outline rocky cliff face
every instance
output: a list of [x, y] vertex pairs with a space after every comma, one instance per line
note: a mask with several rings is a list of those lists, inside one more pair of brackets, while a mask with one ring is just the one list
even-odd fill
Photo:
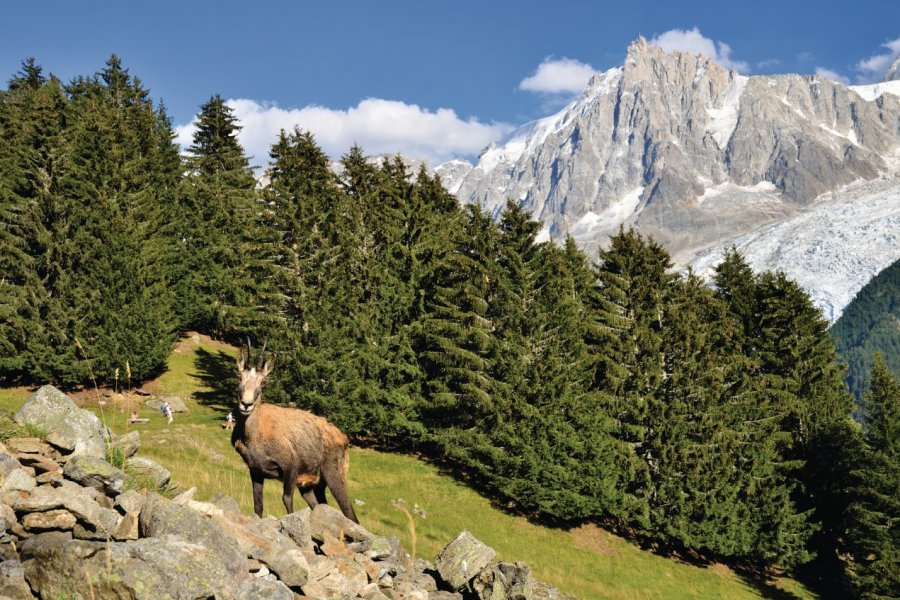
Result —
[[582, 95], [557, 115], [529, 124], [505, 140], [484, 150], [475, 166], [457, 160], [435, 169], [461, 201], [477, 203], [496, 214], [511, 197], [545, 224], [544, 236], [558, 239], [570, 234], [591, 253], [624, 223], [632, 224], [665, 244], [678, 264], [687, 265], [695, 256], [769, 224], [780, 222], [812, 208], [817, 198], [860, 180], [873, 180], [893, 171], [900, 146], [900, 82], [854, 88], [813, 76], [790, 75], [745, 77], [704, 57], [677, 52], [669, 54], [641, 39], [630, 45], [624, 65], [594, 77]]

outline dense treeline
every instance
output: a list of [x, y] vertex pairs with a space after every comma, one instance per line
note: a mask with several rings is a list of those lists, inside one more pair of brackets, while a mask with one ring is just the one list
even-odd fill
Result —
[[475, 206], [462, 207], [424, 168], [411, 177], [400, 157], [373, 164], [357, 146], [349, 150], [336, 170], [308, 132], [282, 132], [271, 148], [266, 187], [257, 188], [249, 161], [237, 141], [238, 123], [219, 96], [202, 105], [193, 144], [180, 159], [164, 108], [156, 105], [114, 56], [99, 75], [63, 85], [28, 61], [0, 97], [0, 256], [5, 274], [0, 282], [0, 371], [7, 379], [75, 385], [95, 377], [109, 382], [127, 363], [135, 380], [161, 369], [176, 332], [193, 329], [236, 341], [244, 335], [266, 340], [279, 359], [266, 399], [297, 404], [323, 414], [355, 438], [422, 449], [458, 466], [496, 499], [512, 509], [561, 524], [610, 517], [659, 544], [766, 567], [839, 560], [859, 594], [889, 594], [897, 586], [898, 386], [885, 369], [876, 369], [863, 429], [851, 419], [852, 404], [824, 321], [801, 288], [781, 274], [754, 274], [735, 250], [718, 266], [712, 286], [690, 273], [674, 275], [666, 250], [632, 230], [621, 230], [592, 261], [568, 239], [565, 244], [537, 243], [538, 225], [513, 202], [495, 222]]
[[876, 355], [881, 354], [886, 365], [895, 376], [900, 375], [900, 302], [900, 259], [878, 274], [862, 288], [830, 330], [841, 358], [848, 363], [847, 383], [857, 399], [863, 398], [866, 380], [874, 365]]

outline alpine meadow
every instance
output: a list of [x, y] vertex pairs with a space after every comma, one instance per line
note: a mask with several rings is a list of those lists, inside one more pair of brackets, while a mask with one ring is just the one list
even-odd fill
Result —
[[460, 203], [429, 168], [411, 169], [401, 155], [372, 158], [354, 144], [335, 165], [308, 130], [281, 130], [260, 179], [237, 139], [242, 124], [222, 97], [213, 94], [200, 108], [191, 144], [182, 155], [168, 111], [114, 54], [97, 73], [62, 82], [28, 58], [0, 92], [0, 381], [6, 387], [51, 384], [67, 389], [136, 386], [163, 373], [176, 342], [189, 330], [239, 347], [247, 337], [278, 356], [264, 395], [267, 402], [296, 406], [326, 417], [358, 446], [418, 456], [452, 473], [504, 511], [559, 530], [596, 524], [675, 560], [722, 563], [760, 579], [787, 572], [818, 592], [878, 599], [900, 595], [900, 383], [882, 358], [854, 362], [855, 404], [825, 318], [804, 289], [781, 271], [756, 271], [736, 246], [724, 253], [708, 280], [690, 270], [678, 271], [664, 245], [638, 230], [624, 225], [589, 255], [572, 237], [547, 241], [530, 212], [511, 199], [492, 216], [476, 202]]

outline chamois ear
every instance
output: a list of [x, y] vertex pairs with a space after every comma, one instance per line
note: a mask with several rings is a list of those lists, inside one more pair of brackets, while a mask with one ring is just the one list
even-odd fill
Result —
[[276, 355], [273, 353], [271, 353], [262, 368], [261, 374], [264, 378], [270, 374], [274, 367], [276, 359]]

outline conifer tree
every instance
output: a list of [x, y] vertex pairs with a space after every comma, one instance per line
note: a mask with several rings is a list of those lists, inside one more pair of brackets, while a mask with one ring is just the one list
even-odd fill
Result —
[[177, 224], [173, 231], [177, 245], [175, 282], [176, 308], [181, 328], [194, 329], [217, 336], [245, 332], [257, 316], [253, 309], [255, 302], [251, 266], [258, 255], [258, 249], [250, 242], [254, 237], [260, 210], [255, 200], [255, 178], [237, 138], [240, 127], [232, 111], [219, 95], [214, 95], [201, 108], [187, 162], [188, 173], [179, 190]]
[[887, 368], [882, 358], [877, 355], [864, 403], [866, 450], [859, 458], [859, 466], [856, 472], [857, 486], [854, 492], [855, 500], [848, 509], [848, 548], [854, 560], [851, 576], [856, 591], [863, 598], [887, 598], [900, 596], [900, 385]]
[[636, 231], [620, 229], [619, 233], [611, 238], [609, 249], [600, 251], [597, 277], [600, 285], [596, 308], [600, 326], [595, 334], [603, 336], [594, 341], [597, 353], [603, 355], [596, 374], [600, 389], [608, 394], [611, 404], [607, 409], [614, 423], [614, 435], [620, 444], [619, 469], [622, 478], [619, 484], [623, 497], [622, 517], [648, 528], [651, 497], [650, 468], [654, 459], [646, 442], [651, 420], [658, 417], [652, 413], [663, 376], [662, 354], [664, 301], [670, 276], [666, 272], [670, 265], [670, 259], [664, 249], [651, 239], [646, 241]]

